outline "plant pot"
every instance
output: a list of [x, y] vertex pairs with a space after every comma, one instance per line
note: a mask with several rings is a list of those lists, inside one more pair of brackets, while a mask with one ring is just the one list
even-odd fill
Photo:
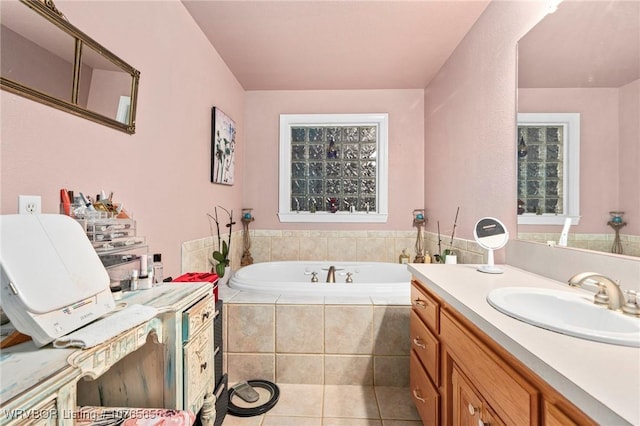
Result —
[[228, 286], [228, 281], [230, 280], [232, 273], [231, 267], [227, 266], [226, 268], [225, 266], [225, 272], [223, 277], [219, 278], [218, 283], [219, 286]]

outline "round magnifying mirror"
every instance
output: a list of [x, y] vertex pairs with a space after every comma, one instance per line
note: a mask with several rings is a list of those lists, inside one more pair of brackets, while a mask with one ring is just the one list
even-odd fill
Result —
[[494, 250], [504, 247], [508, 240], [509, 235], [503, 223], [497, 219], [489, 217], [486, 217], [479, 220], [476, 224], [474, 230], [474, 236], [477, 243], [483, 248], [488, 249], [488, 263], [477, 268], [480, 272], [498, 274], [504, 271], [494, 266]]

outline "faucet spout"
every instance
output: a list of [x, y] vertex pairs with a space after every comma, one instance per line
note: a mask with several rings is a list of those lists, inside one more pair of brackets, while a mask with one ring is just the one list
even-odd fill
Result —
[[568, 285], [576, 287], [582, 285], [585, 280], [590, 279], [597, 281], [599, 286], [604, 289], [605, 292], [608, 297], [608, 308], [612, 310], [620, 310], [625, 303], [625, 299], [618, 283], [607, 277], [595, 272], [582, 272], [584, 273], [579, 273], [573, 276], [568, 280]]
[[328, 272], [326, 282], [329, 283], [335, 283], [335, 273], [336, 269], [335, 266], [330, 266], [328, 270]]

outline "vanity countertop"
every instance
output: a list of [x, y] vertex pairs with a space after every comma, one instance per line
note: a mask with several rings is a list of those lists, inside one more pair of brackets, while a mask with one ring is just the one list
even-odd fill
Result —
[[413, 275], [447, 303], [464, 315], [486, 334], [511, 353], [583, 411], [599, 423], [605, 425], [640, 424], [640, 348], [613, 345], [581, 339], [536, 327], [510, 317], [494, 309], [486, 300], [487, 294], [493, 289], [514, 286], [572, 290], [567, 284], [527, 272], [518, 268], [502, 265], [503, 274], [488, 274], [477, 271], [477, 265], [409, 264], [409, 270]]

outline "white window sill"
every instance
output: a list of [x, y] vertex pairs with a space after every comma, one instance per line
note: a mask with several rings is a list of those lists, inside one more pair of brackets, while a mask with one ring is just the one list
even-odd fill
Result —
[[300, 211], [302, 212], [296, 212], [278, 213], [280, 222], [316, 223], [387, 223], [388, 214], [358, 212], [354, 213], [346, 212], [335, 212], [337, 213], [319, 212], [313, 213]]
[[556, 214], [544, 214], [540, 215], [534, 214], [523, 214], [517, 216], [517, 221], [518, 225], [564, 225], [566, 217], [571, 217], [571, 225], [578, 225], [580, 220], [580, 216], [554, 215]]

